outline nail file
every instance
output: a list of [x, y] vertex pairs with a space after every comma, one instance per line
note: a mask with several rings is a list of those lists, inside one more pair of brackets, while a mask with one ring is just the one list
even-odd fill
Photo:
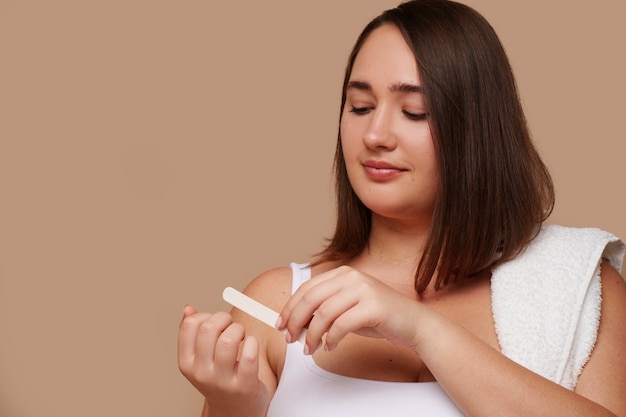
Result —
[[[231, 287], [226, 287], [223, 292], [222, 296], [224, 300], [233, 306], [259, 320], [269, 326], [276, 329], [275, 324], [280, 314], [246, 295]], [[304, 330], [300, 336], [299, 341], [304, 344], [305, 342], [306, 330]], [[285, 330], [277, 329], [284, 333], [285, 333]]]

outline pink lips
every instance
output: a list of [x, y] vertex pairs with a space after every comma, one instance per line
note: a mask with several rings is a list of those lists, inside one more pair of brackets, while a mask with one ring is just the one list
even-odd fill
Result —
[[388, 180], [397, 176], [406, 171], [387, 162], [383, 161], [367, 160], [361, 165], [363, 165], [368, 176], [372, 179], [377, 181], [381, 181]]

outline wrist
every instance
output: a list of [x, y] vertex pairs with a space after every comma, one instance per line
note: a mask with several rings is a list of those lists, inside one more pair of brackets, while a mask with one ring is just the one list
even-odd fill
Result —
[[266, 407], [254, 407], [246, 406], [242, 407], [239, 405], [233, 407], [233, 406], [220, 407], [219, 405], [211, 405], [210, 402], [207, 408], [208, 412], [207, 411], [206, 417], [266, 417]]
[[446, 326], [447, 320], [444, 316], [434, 311], [430, 308], [418, 302], [413, 310], [414, 314], [411, 321], [414, 326], [413, 336], [410, 347], [418, 354], [422, 356], [427, 350], [435, 348], [436, 341], [440, 339], [440, 334], [442, 330]]
[[218, 398], [205, 396], [205, 402], [207, 410], [206, 417], [265, 417], [269, 406], [270, 399], [268, 393], [264, 390], [252, 398], [249, 396], [242, 396], [238, 398], [235, 396], [219, 395]]

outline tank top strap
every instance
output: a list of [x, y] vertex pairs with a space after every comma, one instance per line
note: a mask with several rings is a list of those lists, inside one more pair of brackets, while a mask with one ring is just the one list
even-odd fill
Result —
[[292, 294], [305, 282], [311, 278], [311, 269], [309, 264], [301, 264], [291, 262], [290, 266], [292, 270]]

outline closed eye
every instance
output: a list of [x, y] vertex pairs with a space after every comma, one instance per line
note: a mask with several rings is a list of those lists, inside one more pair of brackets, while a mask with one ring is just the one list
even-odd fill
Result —
[[366, 114], [374, 108], [370, 107], [352, 107], [349, 111], [358, 115], [362, 115]]
[[428, 118], [429, 114], [430, 113], [412, 113], [404, 110], [403, 113], [405, 116], [411, 120], [416, 121], [426, 120]]

